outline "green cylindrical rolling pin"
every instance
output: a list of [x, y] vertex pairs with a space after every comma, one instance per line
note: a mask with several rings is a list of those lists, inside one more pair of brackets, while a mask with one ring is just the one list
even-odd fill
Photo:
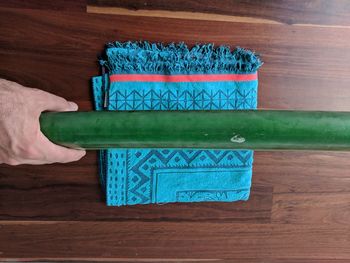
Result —
[[350, 150], [350, 112], [323, 112], [264, 110], [245, 111], [147, 111], [129, 112], [125, 111], [87, 112], [75, 112], [43, 113], [40, 118], [41, 130], [52, 142], [74, 148], [96, 149], [115, 148], [200, 148], [223, 149], [287, 150]]

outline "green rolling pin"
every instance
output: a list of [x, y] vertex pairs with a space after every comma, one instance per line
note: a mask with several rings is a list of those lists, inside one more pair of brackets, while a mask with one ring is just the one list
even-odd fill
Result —
[[273, 110], [243, 110], [241, 111], [147, 111], [129, 112], [125, 111], [85, 112], [49, 112], [41, 114], [40, 123], [42, 132], [54, 143], [74, 148], [95, 149], [118, 148], [196, 148], [274, 150], [350, 150], [350, 112], [287, 111]]

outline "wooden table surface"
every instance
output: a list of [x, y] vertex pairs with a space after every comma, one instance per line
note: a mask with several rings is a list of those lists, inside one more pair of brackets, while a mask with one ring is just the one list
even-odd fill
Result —
[[[96, 152], [92, 151], [77, 163], [36, 166], [0, 166], [0, 260], [124, 261], [154, 262], [159, 261], [204, 261], [213, 262], [219, 259], [238, 262], [350, 262], [350, 153], [336, 152], [256, 152], [251, 196], [248, 202], [177, 204], [118, 207], [106, 207], [98, 181]], [[0, 0], [0, 77], [45, 90], [77, 102], [82, 110], [92, 110], [92, 97], [89, 78], [99, 73], [97, 57], [108, 41], [142, 40], [170, 42], [184, 41], [190, 44], [210, 42], [242, 46], [259, 52], [265, 63], [259, 73], [259, 108], [350, 111], [350, 2], [345, 0], [291, 1], [195, 1], [136, 1], [74, 1]]]

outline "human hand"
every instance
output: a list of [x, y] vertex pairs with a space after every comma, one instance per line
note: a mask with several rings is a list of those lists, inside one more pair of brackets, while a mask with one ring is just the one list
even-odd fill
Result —
[[74, 102], [70, 102], [60, 97], [38, 89], [24, 87], [20, 84], [2, 79], [0, 79], [0, 164], [3, 163], [11, 165], [28, 164], [46, 164], [58, 162], [65, 163], [79, 160], [87, 153], [83, 150], [71, 149], [54, 144], [40, 131], [40, 127], [39, 118], [42, 111], [75, 111], [79, 108]]

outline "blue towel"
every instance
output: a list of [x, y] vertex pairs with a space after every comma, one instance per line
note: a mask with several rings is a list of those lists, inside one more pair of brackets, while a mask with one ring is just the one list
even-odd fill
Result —
[[[107, 45], [104, 58], [100, 60], [101, 65], [109, 71], [105, 75], [92, 77], [93, 91], [96, 110], [208, 110], [257, 109], [257, 88], [258, 84], [256, 72], [262, 62], [253, 52], [238, 48], [232, 51], [226, 45], [216, 48], [212, 45], [197, 45], [189, 50], [184, 43], [164, 45], [145, 42], [115, 42]], [[170, 149], [108, 149], [99, 152], [99, 164], [100, 182], [106, 194], [107, 205], [116, 206], [157, 203], [214, 201], [227, 202], [249, 199], [252, 173], [253, 151], [249, 150]]]

